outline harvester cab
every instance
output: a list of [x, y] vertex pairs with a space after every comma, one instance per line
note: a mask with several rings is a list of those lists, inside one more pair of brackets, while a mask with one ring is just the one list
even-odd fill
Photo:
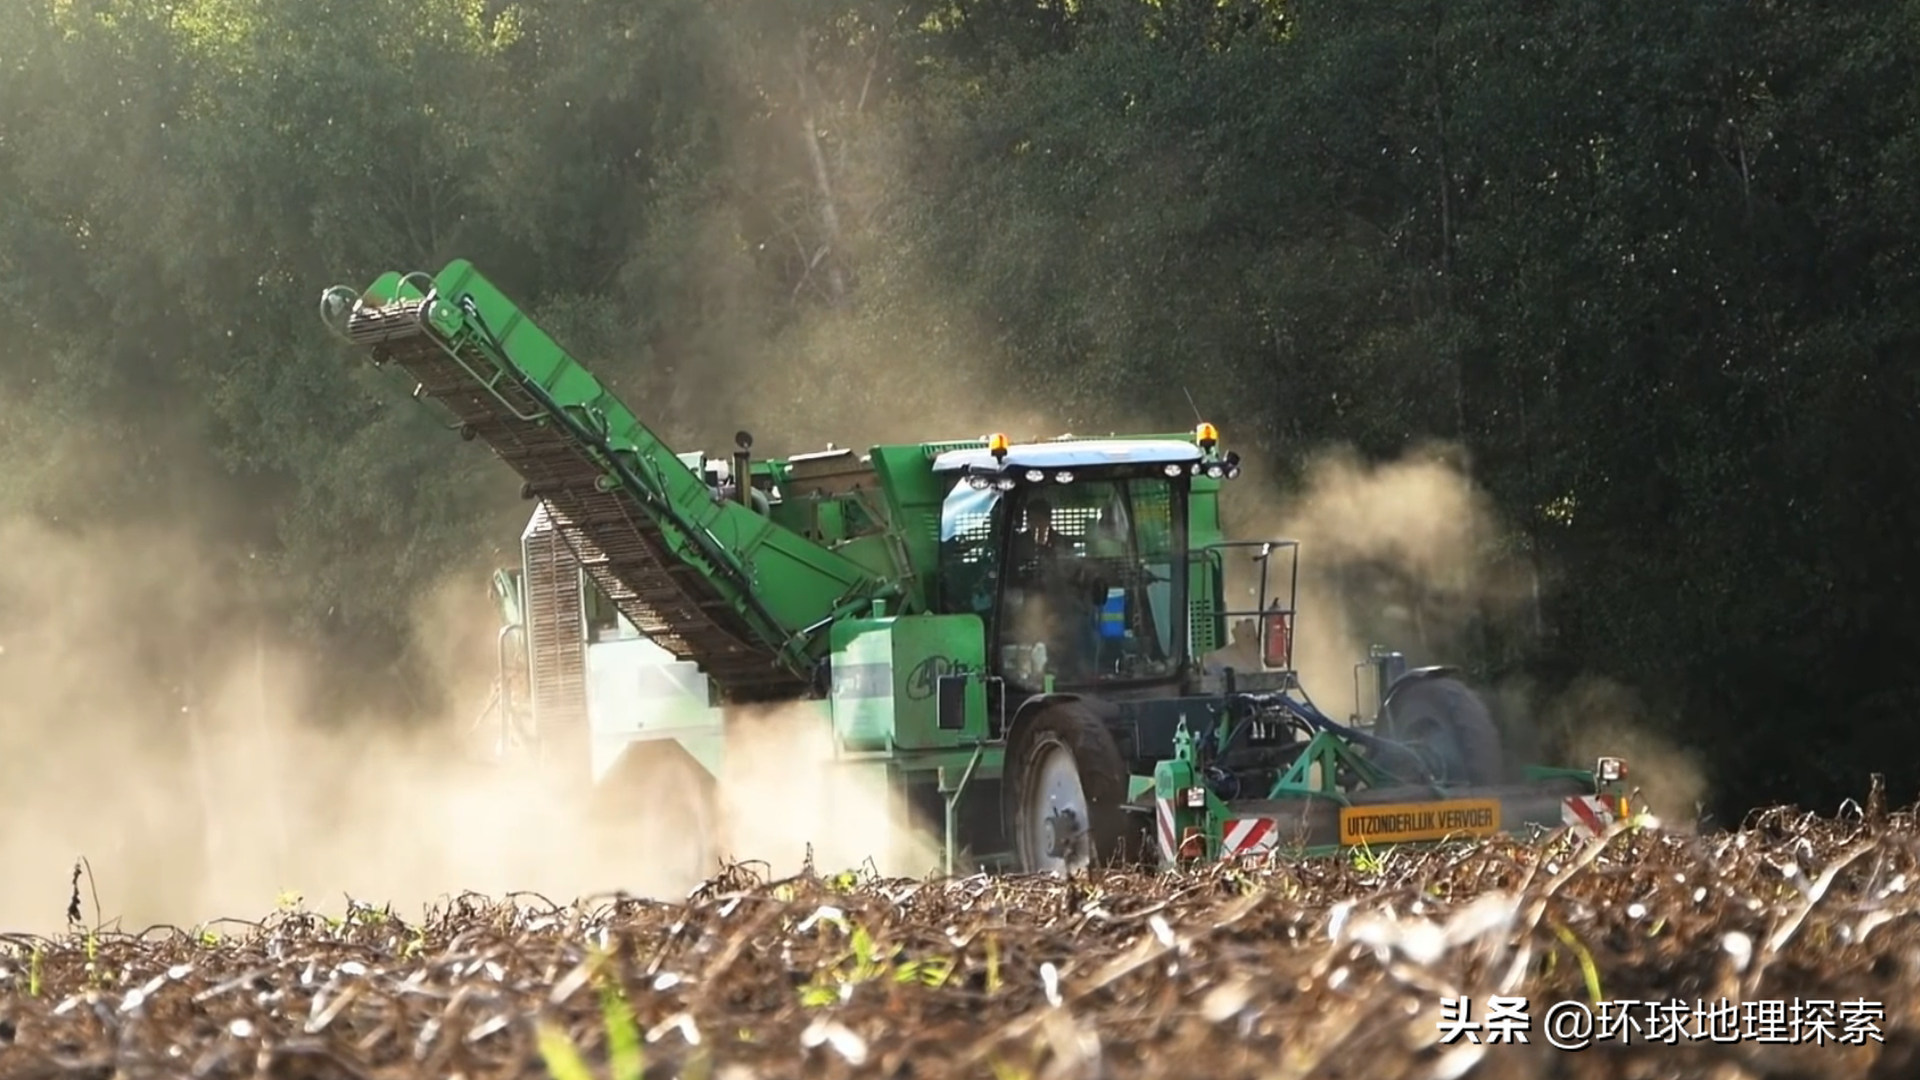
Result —
[[1189, 673], [1191, 655], [1187, 562], [1188, 479], [1199, 469], [1237, 470], [1237, 462], [1208, 461], [1196, 443], [1175, 438], [1047, 441], [1013, 446], [996, 434], [985, 449], [950, 450], [934, 459], [932, 472], [950, 485], [941, 507], [939, 576], [943, 611], [972, 613], [982, 620], [992, 671], [1013, 696], [1031, 696], [1073, 689], [1113, 693], [1178, 681]]
[[[415, 399], [438, 403], [464, 438], [480, 440], [517, 476], [534, 509], [521, 541], [520, 566], [498, 577], [503, 732], [529, 719], [536, 753], [623, 815], [723, 831], [706, 807], [735, 752], [736, 710], [778, 704], [782, 723], [818, 724], [835, 768], [884, 784], [945, 846], [948, 861], [1040, 871], [1128, 857], [1163, 863], [1578, 823], [1596, 829], [1618, 816], [1623, 768], [1509, 770], [1486, 708], [1447, 668], [1399, 669], [1397, 656], [1376, 657], [1374, 722], [1343, 725], [1320, 713], [1299, 683], [1293, 659], [1298, 544], [1226, 538], [1219, 503], [1240, 468], [1211, 423], [1173, 434], [1013, 441], [1004, 435], [757, 458], [745, 431], [726, 455], [676, 452], [467, 261], [455, 260], [436, 275], [387, 273], [367, 288], [328, 290], [322, 319], [376, 365], [406, 371]], [[1228, 581], [1252, 568], [1252, 607], [1230, 610]]]

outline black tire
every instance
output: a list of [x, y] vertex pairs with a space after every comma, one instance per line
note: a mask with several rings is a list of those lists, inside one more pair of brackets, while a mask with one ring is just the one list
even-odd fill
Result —
[[[1404, 743], [1424, 761], [1434, 781], [1485, 786], [1502, 783], [1506, 771], [1501, 735], [1483, 701], [1466, 686], [1453, 678], [1437, 677], [1410, 681], [1393, 691], [1387, 708], [1391, 739]], [[1402, 772], [1396, 761], [1392, 771]]]
[[[1110, 731], [1090, 710], [1073, 702], [1048, 707], [1017, 733], [1009, 750], [1003, 787], [1006, 820], [1018, 867], [1022, 872], [1071, 871], [1138, 858], [1145, 827], [1134, 824], [1126, 806], [1130, 775]], [[1049, 798], [1043, 786], [1052, 778], [1060, 778], [1069, 763], [1078, 781], [1082, 805], [1060, 805], [1072, 798]], [[1048, 806], [1073, 813], [1072, 832], [1065, 834], [1066, 843], [1048, 851], [1045, 837], [1067, 827], [1067, 818], [1042, 812]]]
[[717, 874], [722, 833], [715, 780], [675, 742], [631, 745], [621, 759], [595, 786], [587, 801], [595, 849], [605, 865], [617, 868], [623, 885], [631, 882], [647, 893], [684, 894]]

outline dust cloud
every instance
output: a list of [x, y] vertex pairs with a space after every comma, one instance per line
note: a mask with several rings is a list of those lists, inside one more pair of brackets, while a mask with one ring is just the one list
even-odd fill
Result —
[[[1537, 576], [1487, 494], [1475, 485], [1457, 449], [1436, 444], [1420, 446], [1393, 462], [1369, 463], [1343, 447], [1327, 451], [1308, 461], [1294, 495], [1260, 497], [1275, 486], [1254, 461], [1222, 499], [1230, 537], [1298, 540], [1299, 574], [1294, 663], [1303, 684], [1323, 711], [1339, 719], [1354, 713], [1369, 717], [1379, 705], [1370, 687], [1355, 687], [1354, 668], [1374, 645], [1403, 651], [1410, 665], [1464, 663], [1483, 650], [1475, 634], [1488, 626], [1525, 633], [1538, 628]], [[1474, 687], [1504, 724], [1510, 756], [1533, 761], [1556, 756], [1570, 765], [1589, 765], [1601, 755], [1625, 758], [1639, 801], [1669, 829], [1690, 827], [1708, 790], [1701, 764], [1667, 738], [1630, 689], [1590, 675], [1554, 692], [1517, 678]], [[1229, 608], [1254, 609], [1259, 576], [1246, 560], [1237, 560], [1238, 572], [1229, 576]], [[1276, 557], [1272, 585], [1284, 589], [1288, 560]]]
[[942, 850], [935, 835], [911, 820], [904, 802], [889, 789], [884, 765], [835, 759], [830, 730], [822, 714], [801, 704], [729, 717], [729, 746], [718, 793], [722, 814], [719, 843], [725, 858], [762, 863], [777, 875], [798, 872], [809, 859], [821, 873], [866, 868], [885, 875], [922, 876], [939, 869]]
[[[1227, 485], [1222, 501], [1229, 534], [1244, 539], [1298, 540], [1298, 589], [1294, 663], [1308, 692], [1326, 697], [1321, 708], [1341, 716], [1352, 706], [1354, 665], [1365, 659], [1372, 644], [1400, 649], [1412, 663], [1446, 662], [1463, 649], [1477, 618], [1514, 618], [1525, 593], [1513, 570], [1498, 558], [1501, 535], [1495, 509], [1445, 447], [1420, 447], [1397, 461], [1371, 465], [1343, 447], [1326, 451], [1308, 462], [1294, 495], [1261, 497], [1271, 484], [1251, 461], [1244, 477]], [[1256, 607], [1258, 575], [1246, 559], [1234, 559], [1239, 571], [1229, 577], [1229, 608], [1239, 610]], [[1269, 589], [1285, 593], [1292, 557], [1282, 553], [1273, 558]]]
[[[878, 770], [833, 760], [825, 718], [803, 705], [732, 716], [714, 821], [699, 829], [661, 828], [694, 794], [672, 785], [651, 789], [634, 831], [611, 839], [584, 826], [579, 787], [558, 789], [543, 770], [494, 757], [493, 726], [476, 722], [495, 672], [486, 566], [461, 566], [414, 608], [423, 700], [461, 702], [449, 715], [312, 717], [305, 710], [322, 671], [251, 616], [236, 619], [238, 587], [211, 569], [206, 539], [188, 525], [99, 527], [74, 535], [24, 520], [0, 521], [0, 543], [23, 556], [0, 570], [0, 660], [7, 690], [0, 706], [0, 927], [49, 932], [64, 924], [73, 864], [84, 857], [93, 873], [83, 888], [83, 918], [137, 926], [256, 916], [290, 895], [317, 909], [339, 911], [347, 898], [409, 910], [461, 892], [536, 893], [557, 900], [616, 890], [651, 896], [679, 896], [726, 860], [763, 861], [774, 873], [864, 868], [916, 876], [938, 868], [938, 846], [907, 820]], [[1492, 564], [1499, 533], [1487, 502], [1458, 468], [1430, 455], [1374, 467], [1335, 453], [1314, 463], [1298, 496], [1262, 506], [1244, 477], [1230, 500], [1235, 535], [1290, 535], [1303, 543], [1299, 668], [1326, 711], [1343, 714], [1337, 694], [1369, 642], [1408, 643], [1420, 654], [1457, 640], [1474, 614], [1511, 613], [1521, 590]], [[1686, 821], [1703, 787], [1693, 763], [1654, 739], [1628, 694], [1591, 682], [1547, 705], [1544, 723], [1586, 760], [1602, 752], [1626, 757], [1656, 814]], [[180, 685], [179, 671], [198, 672], [201, 683]]]
[[812, 311], [741, 363], [753, 373], [744, 382], [752, 392], [682, 395], [661, 420], [670, 437], [719, 455], [731, 451], [733, 432], [744, 428], [755, 436], [755, 455], [781, 457], [839, 447], [863, 453], [874, 445], [976, 439], [997, 431], [1019, 440], [1051, 438], [1074, 431], [1076, 417], [1065, 407], [1038, 408], [1032, 401], [1003, 393], [1002, 360], [977, 322], [928, 297], [895, 296], [880, 311]]
[[1704, 769], [1698, 757], [1656, 733], [1657, 728], [1642, 702], [1627, 688], [1596, 676], [1581, 679], [1548, 703], [1542, 720], [1579, 763], [1590, 763], [1602, 755], [1622, 758], [1628, 767], [1627, 786], [1635, 792], [1635, 805], [1643, 805], [1667, 830], [1691, 832], [1698, 820], [1708, 789]]
[[[614, 835], [588, 827], [581, 784], [558, 788], [549, 771], [496, 752], [497, 725], [478, 722], [494, 675], [492, 611], [484, 568], [463, 567], [417, 606], [417, 647], [435, 685], [420, 694], [462, 703], [454, 716], [306, 716], [318, 670], [265, 629], [231, 616], [233, 586], [209, 571], [200, 538], [189, 527], [121, 527], [68, 535], [31, 522], [0, 524], [0, 541], [35, 556], [0, 569], [0, 667], [7, 679], [0, 717], [0, 927], [50, 933], [65, 925], [73, 866], [84, 858], [92, 874], [81, 886], [83, 921], [190, 926], [222, 917], [251, 918], [297, 896], [309, 909], [338, 912], [349, 898], [408, 912], [460, 892], [539, 894], [558, 901], [621, 890], [640, 895], [679, 896], [718, 869], [714, 856], [762, 861], [782, 873], [799, 870], [809, 852], [822, 873], [866, 865], [911, 872], [934, 866], [931, 846], [887, 819], [885, 795], [871, 777], [844, 774], [827, 760], [825, 732], [813, 715], [775, 714], [737, 725], [720, 800], [729, 837], [714, 845], [638, 822]], [[689, 793], [664, 786], [647, 794], [670, 810]], [[180, 685], [168, 677], [184, 669], [200, 672], [202, 685]]]
[[[752, 199], [689, 210], [681, 207], [651, 227], [686, 244], [672, 274], [698, 302], [674, 309], [677, 333], [663, 335], [639, 381], [648, 386], [644, 420], [681, 449], [726, 454], [738, 429], [754, 434], [756, 455], [782, 457], [836, 447], [862, 452], [874, 445], [972, 439], [997, 431], [1018, 439], [1050, 437], [1114, 424], [1112, 393], [1081, 388], [1082, 380], [1019, 369], [1003, 346], [1007, 329], [998, 313], [955, 300], [936, 259], [919, 247], [904, 195], [918, 190], [925, 152], [913, 113], [894, 108], [889, 80], [821, 81], [822, 70], [847, 61], [870, 77], [881, 57], [810, 57], [803, 37], [775, 50], [750, 44], [769, 32], [745, 12], [745, 34], [716, 57], [739, 83], [767, 95], [765, 120], [724, 135], [743, 175], [777, 175], [781, 187]], [[761, 236], [761, 250], [752, 256], [740, 251], [739, 237]], [[784, 225], [768, 234], [766, 211], [776, 204]], [[784, 43], [789, 27], [772, 34]]]

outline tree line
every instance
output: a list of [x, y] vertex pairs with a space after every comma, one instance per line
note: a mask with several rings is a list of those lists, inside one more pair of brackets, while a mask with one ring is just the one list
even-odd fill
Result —
[[1920, 97], [1914, 0], [1740, 2], [1336, 0], [585, 0], [564, 6], [473, 0], [16, 0], [0, 7], [0, 315], [4, 315], [3, 490], [12, 509], [72, 533], [140, 521], [193, 521], [224, 590], [183, 618], [201, 629], [149, 651], [147, 677], [170, 686], [206, 635], [270, 609], [336, 679], [315, 706], [367, 694], [405, 700], [423, 659], [409, 604], [450, 564], [510, 556], [524, 510], [509, 476], [444, 432], [386, 376], [347, 361], [314, 312], [321, 288], [471, 257], [671, 438], [717, 446], [745, 425], [772, 454], [858, 439], [948, 437], [923, 421], [1017, 415], [1062, 431], [1184, 423], [1194, 404], [1287, 483], [1321, 447], [1386, 461], [1433, 439], [1459, 448], [1541, 590], [1535, 619], [1482, 636], [1468, 663], [1552, 686], [1595, 673], [1636, 689], [1675, 743], [1703, 751], [1722, 816], [1779, 799], [1829, 807], [1883, 770], [1900, 798], [1920, 790], [1919, 587], [1908, 581], [1919, 434], [1913, 340], [1920, 323]]

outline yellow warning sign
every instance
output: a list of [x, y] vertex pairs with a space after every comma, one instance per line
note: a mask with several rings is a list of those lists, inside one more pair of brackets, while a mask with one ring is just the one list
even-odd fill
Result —
[[1501, 805], [1496, 798], [1342, 808], [1340, 819], [1340, 839], [1343, 844], [1401, 843], [1440, 840], [1455, 837], [1487, 837], [1501, 832]]

